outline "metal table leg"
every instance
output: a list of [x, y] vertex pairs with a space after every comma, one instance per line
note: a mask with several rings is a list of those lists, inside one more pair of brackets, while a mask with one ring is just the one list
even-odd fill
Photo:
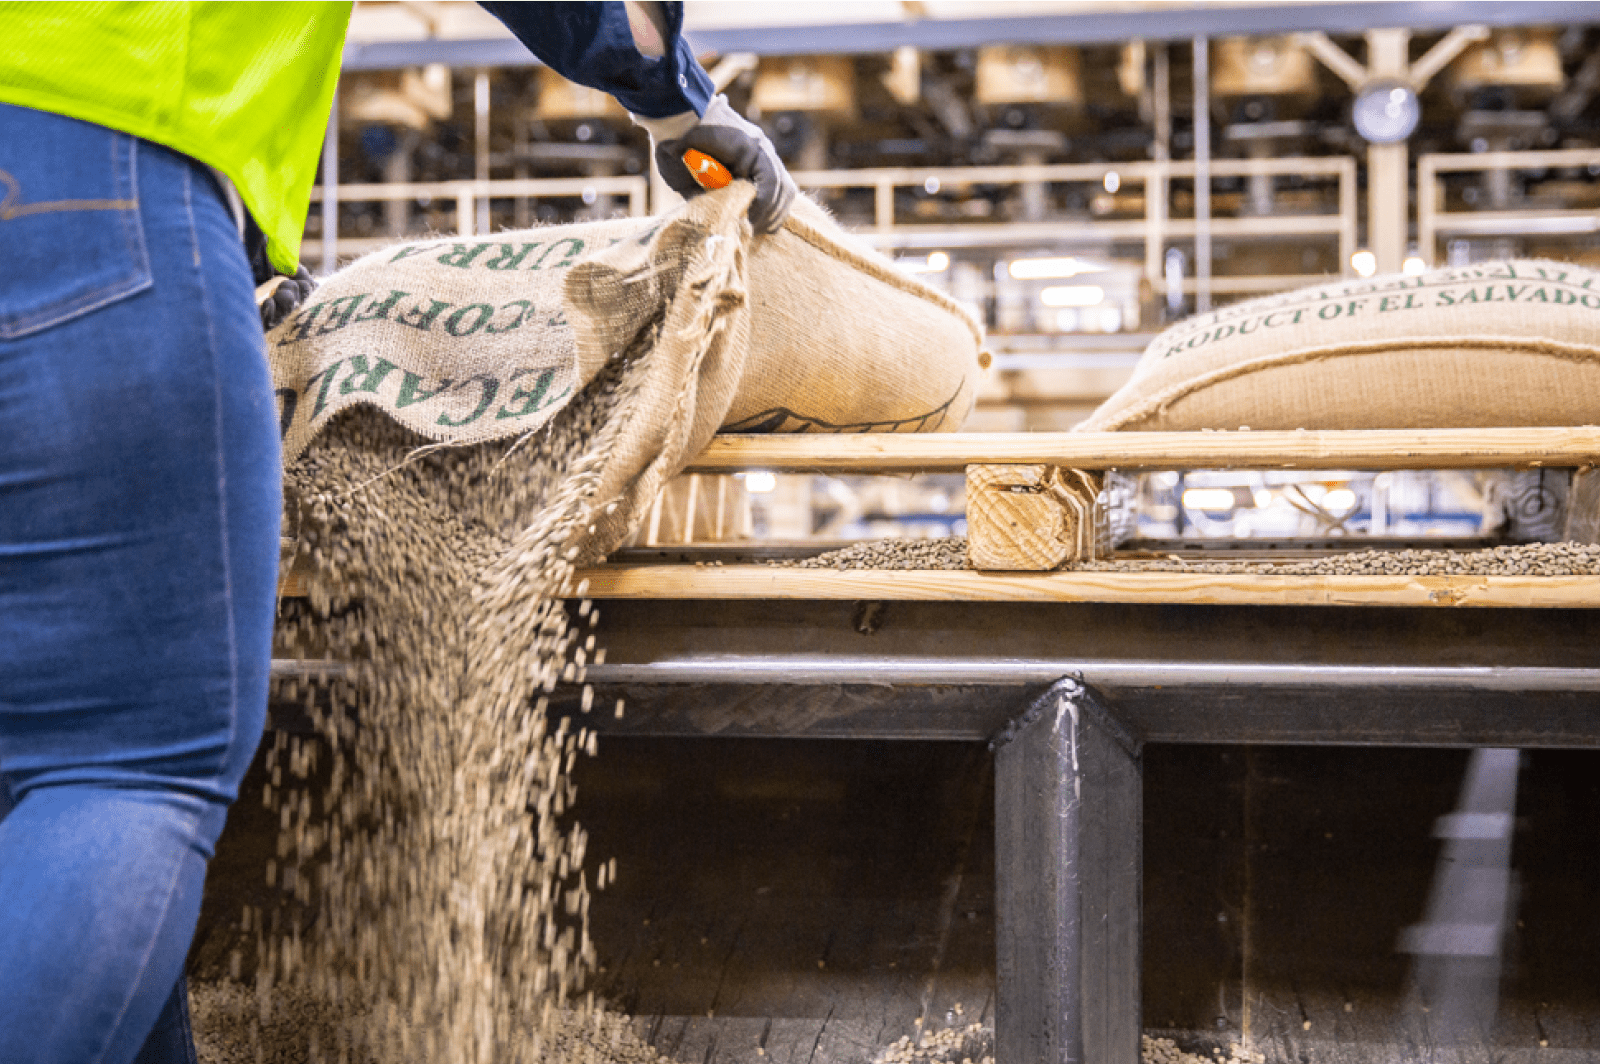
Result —
[[996, 1060], [1001, 1064], [1137, 1064], [1140, 1057], [1140, 924], [1142, 784], [1139, 744], [1082, 685], [1070, 680], [1058, 683], [996, 738], [997, 968]]

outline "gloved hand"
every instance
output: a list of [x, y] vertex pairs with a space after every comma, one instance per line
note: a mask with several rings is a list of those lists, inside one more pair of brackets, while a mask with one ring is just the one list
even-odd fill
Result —
[[750, 180], [756, 187], [756, 195], [750, 209], [750, 220], [758, 232], [776, 233], [788, 214], [798, 189], [772, 144], [760, 127], [738, 115], [722, 94], [715, 97], [702, 117], [690, 113], [663, 119], [633, 118], [651, 133], [657, 165], [667, 185], [688, 199], [705, 191], [690, 174], [681, 157], [690, 148], [703, 152], [724, 165], [736, 179]]
[[[317, 285], [305, 266], [301, 264], [293, 277], [281, 276], [268, 257], [267, 238], [249, 213], [245, 212], [241, 236], [257, 290], [258, 308], [264, 331], [270, 330], [282, 321], [310, 295]], [[281, 277], [281, 281], [264, 300], [260, 294], [260, 288]]]
[[258, 306], [264, 331], [269, 330], [281, 322], [315, 290], [317, 284], [305, 266], [301, 264], [294, 277], [285, 277], [272, 293]]

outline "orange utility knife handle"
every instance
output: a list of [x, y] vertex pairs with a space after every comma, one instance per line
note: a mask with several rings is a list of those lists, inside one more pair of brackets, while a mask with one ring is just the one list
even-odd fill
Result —
[[705, 190], [715, 190], [723, 188], [730, 184], [733, 178], [729, 170], [714, 158], [692, 148], [684, 152], [682, 160], [696, 182]]

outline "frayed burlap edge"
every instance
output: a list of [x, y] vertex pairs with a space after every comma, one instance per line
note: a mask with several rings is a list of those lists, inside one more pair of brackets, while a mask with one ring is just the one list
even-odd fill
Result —
[[668, 304], [657, 338], [644, 358], [683, 364], [681, 376], [644, 370], [639, 393], [630, 397], [629, 407], [651, 408], [650, 397], [670, 398], [671, 413], [612, 454], [609, 468], [602, 471], [597, 493], [603, 508], [593, 535], [583, 550], [584, 560], [596, 560], [626, 540], [666, 482], [703, 449], [720, 426], [725, 408], [710, 418], [693, 416], [705, 382], [702, 368], [712, 362], [719, 377], [735, 383], [742, 374], [748, 346], [749, 302], [746, 284], [750, 225], [744, 217], [750, 197], [733, 197], [725, 211], [738, 213], [737, 238], [702, 242], [685, 262], [676, 297]]
[[[692, 222], [677, 215], [657, 240], [676, 239], [681, 254], [671, 297], [656, 323], [644, 324], [635, 339], [637, 363], [626, 369], [625, 398], [590, 452], [593, 461], [571, 475], [588, 478], [594, 528], [580, 547], [584, 560], [598, 559], [624, 541], [660, 490], [715, 433], [725, 410], [715, 410], [715, 416], [696, 416], [703, 390], [731, 392], [743, 371], [748, 346], [749, 314], [746, 261], [752, 232], [745, 216], [754, 188], [748, 187], [702, 198], [699, 213], [707, 215]], [[569, 299], [579, 337], [599, 331], [581, 319], [582, 307], [595, 305], [594, 290], [638, 283], [638, 278], [608, 271], [603, 258], [570, 274], [567, 286], [589, 289], [587, 297]]]

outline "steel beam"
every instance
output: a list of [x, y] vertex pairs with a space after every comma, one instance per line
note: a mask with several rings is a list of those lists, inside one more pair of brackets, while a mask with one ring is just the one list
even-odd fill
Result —
[[987, 739], [999, 723], [985, 688], [1008, 688], [1019, 701], [1064, 677], [1077, 676], [1147, 741], [1600, 748], [1600, 610], [1469, 610], [1066, 603], [892, 602], [765, 600], [704, 602], [617, 600], [597, 603], [607, 664], [590, 666], [586, 678], [628, 705], [622, 721], [609, 715], [614, 701], [597, 700], [595, 728], [638, 733], [906, 738]]
[[[1499, 666], [1442, 666], [1301, 665], [1048, 659], [928, 660], [732, 656], [719, 659], [682, 658], [645, 664], [590, 667], [588, 678], [598, 689], [596, 730], [635, 734], [958, 740], [985, 739], [999, 723], [993, 695], [1010, 691], [1015, 699], [1067, 677], [1089, 684], [1141, 740], [1154, 742], [1467, 747], [1486, 745], [1562, 748], [1600, 748], [1600, 669]], [[632, 710], [619, 719], [603, 711], [620, 697]], [[577, 699], [575, 693], [558, 694], [558, 704]]]
[[[1030, 44], [1121, 44], [1133, 38], [1178, 41], [1200, 36], [1263, 35], [1316, 31], [1338, 34], [1359, 34], [1376, 27], [1406, 27], [1419, 31], [1451, 29], [1470, 22], [1494, 26], [1585, 24], [1597, 21], [1592, 3], [1539, 0], [1513, 4], [1472, 0], [1381, 0], [1377, 2], [1231, 4], [1166, 6], [1158, 10], [1122, 10], [1085, 6], [1085, 10], [1037, 16], [791, 25], [692, 29], [687, 35], [697, 54], [746, 52], [758, 55], [888, 53], [903, 45], [933, 50], [959, 49], [997, 43]], [[513, 36], [482, 39], [349, 42], [342, 57], [344, 70], [390, 69], [438, 62], [457, 67], [536, 65], [537, 61]]]
[[1140, 660], [1109, 660], [947, 657], [920, 659], [837, 656], [764, 655], [758, 656], [688, 656], [641, 664], [590, 665], [586, 677], [594, 683], [724, 683], [808, 685], [861, 684], [889, 686], [942, 684], [1009, 685], [1050, 682], [1070, 675], [1098, 687], [1124, 691], [1166, 687], [1196, 689], [1337, 689], [1344, 692], [1403, 688], [1413, 693], [1450, 690], [1508, 693], [1570, 693], [1600, 695], [1600, 669], [1551, 667], [1286, 664]]
[[453, 67], [520, 67], [541, 65], [531, 52], [516, 38], [508, 35], [504, 37], [476, 39], [428, 39], [397, 41], [347, 42], [343, 52], [341, 70], [346, 71], [394, 69], [440, 63]]
[[1137, 1064], [1140, 1058], [1140, 912], [1142, 785], [1138, 745], [1083, 686], [1067, 680], [1053, 687], [995, 740], [996, 798], [996, 1060], [1001, 1064]]
[[1403, 27], [1422, 32], [1453, 29], [1468, 23], [1503, 26], [1586, 24], [1597, 21], [1593, 5], [1581, 2], [1542, 2], [1535, 0], [1514, 4], [1462, 0], [1377, 2], [1168, 5], [1148, 10], [1086, 7], [1083, 11], [993, 18], [920, 19], [897, 22], [691, 29], [687, 35], [698, 52], [776, 54], [885, 52], [907, 45], [936, 51], [994, 44], [1121, 44], [1131, 39], [1178, 41], [1198, 37], [1273, 35], [1312, 31], [1343, 35], [1361, 34], [1376, 28]]
[[1164, 280], [1164, 266], [1166, 251], [1165, 229], [1168, 219], [1170, 192], [1166, 166], [1170, 162], [1172, 136], [1170, 55], [1166, 42], [1154, 43], [1151, 78], [1152, 119], [1154, 127], [1154, 137], [1151, 148], [1154, 166], [1145, 186], [1146, 219], [1145, 252], [1145, 278], [1159, 293]]

